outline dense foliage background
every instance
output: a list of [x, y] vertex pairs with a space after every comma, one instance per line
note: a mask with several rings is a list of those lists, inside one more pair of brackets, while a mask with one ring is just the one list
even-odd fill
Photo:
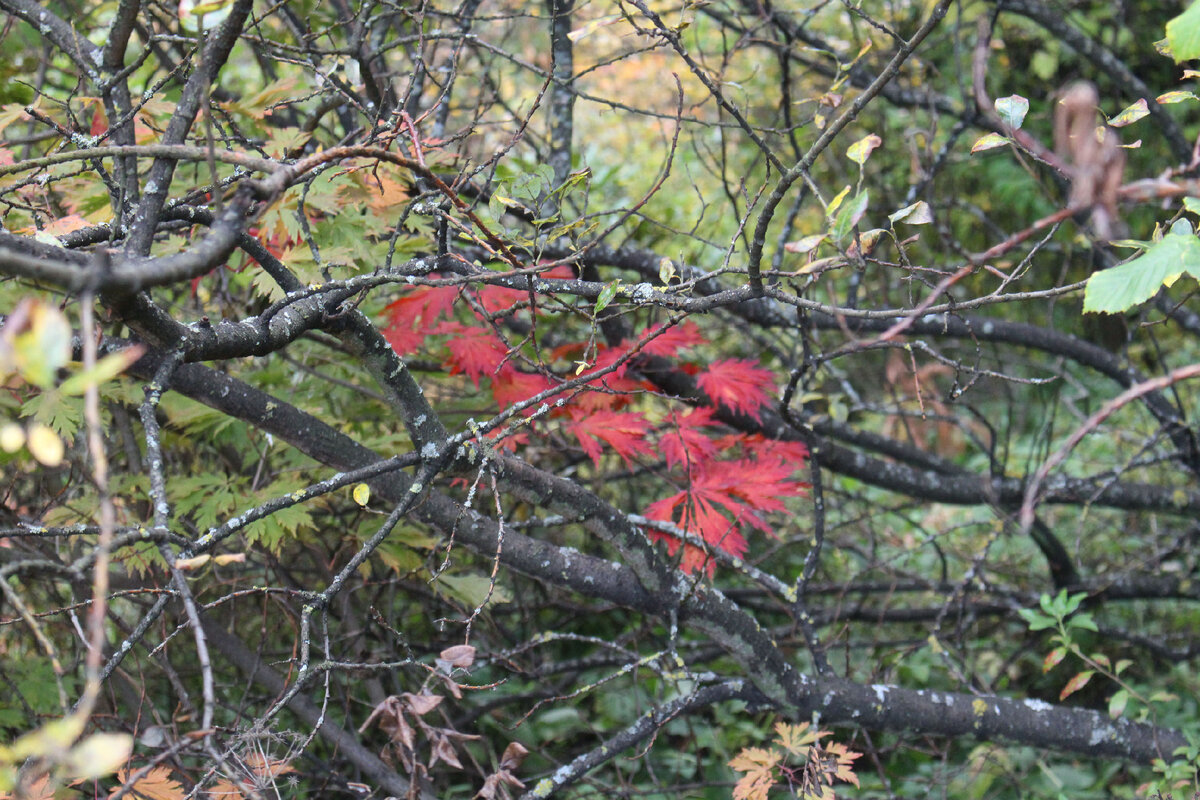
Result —
[[1200, 356], [1196, 84], [1200, 8], [1155, 0], [879, 0], [875, 2], [388, 0], [0, 1], [0, 368], [5, 372], [0, 568], [0, 797], [786, 797], [1129, 797], [1197, 791], [1200, 470], [1196, 386]]

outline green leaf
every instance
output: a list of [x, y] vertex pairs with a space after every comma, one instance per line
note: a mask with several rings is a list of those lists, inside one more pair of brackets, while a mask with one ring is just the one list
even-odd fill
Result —
[[83, 395], [89, 386], [102, 384], [114, 378], [139, 359], [144, 351], [142, 346], [134, 346], [105, 356], [96, 362], [90, 370], [81, 371], [66, 379], [59, 387], [59, 392], [66, 396]]
[[598, 313], [608, 306], [616, 296], [620, 287], [620, 280], [616, 280], [605, 286], [600, 293], [595, 304], [594, 312]]
[[1098, 631], [1098, 628], [1091, 615], [1087, 613], [1080, 613], [1067, 620], [1067, 628], [1076, 628], [1094, 631]]
[[1170, 233], [1140, 256], [1124, 264], [1095, 273], [1089, 280], [1085, 292], [1083, 309], [1085, 313], [1121, 313], [1150, 299], [1164, 286], [1169, 287], [1184, 273], [1200, 280], [1200, 242], [1191, 232], [1190, 224], [1183, 219], [1173, 225]]
[[67, 363], [71, 356], [72, 329], [65, 317], [58, 309], [36, 300], [28, 305], [28, 328], [15, 336], [12, 342], [12, 355], [14, 365], [19, 375], [40, 388], [49, 388], [55, 383], [57, 370]]
[[466, 575], [453, 575], [441, 574], [432, 585], [434, 589], [448, 597], [459, 601], [467, 607], [476, 608], [483, 604], [507, 603], [512, 601], [511, 592], [497, 584], [493, 585], [492, 578], [482, 574]]
[[1005, 123], [1014, 130], [1020, 129], [1029, 108], [1029, 101], [1025, 98], [1018, 95], [1012, 95], [1004, 98], [1000, 98], [995, 101], [995, 109]]
[[1119, 718], [1123, 713], [1129, 699], [1129, 692], [1125, 688], [1115, 692], [1109, 702], [1108, 711], [1110, 718], [1115, 719]]
[[1123, 110], [1113, 118], [1109, 119], [1108, 124], [1113, 127], [1123, 127], [1133, 123], [1150, 114], [1145, 98], [1141, 98], [1134, 103]]
[[1037, 631], [1052, 628], [1056, 626], [1056, 620], [1052, 617], [1047, 616], [1033, 609], [1019, 609], [1018, 613], [1027, 623], [1031, 631]]
[[82, 421], [83, 411], [83, 399], [75, 397], [65, 397], [58, 391], [52, 390], [39, 393], [22, 404], [20, 413], [22, 417], [31, 417], [36, 421], [48, 426], [63, 439], [68, 440], [73, 438]]
[[869, 191], [864, 190], [850, 201], [842, 206], [839, 210], [832, 226], [831, 233], [835, 241], [839, 243], [844, 240], [861, 219], [864, 214], [869, 202]]
[[1166, 26], [1167, 39], [1173, 58], [1178, 62], [1200, 58], [1200, 3], [1193, 3], [1185, 12], [1169, 21]]

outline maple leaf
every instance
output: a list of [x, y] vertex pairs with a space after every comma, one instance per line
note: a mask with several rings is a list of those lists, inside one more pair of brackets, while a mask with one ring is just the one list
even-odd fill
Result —
[[693, 322], [689, 321], [679, 325], [669, 326], [662, 324], [653, 327], [645, 331], [640, 338], [645, 343], [639, 352], [643, 354], [667, 357], [673, 357], [682, 349], [707, 342], [706, 338], [701, 334], [699, 326]]
[[[130, 786], [131, 794], [143, 797], [149, 800], [182, 800], [186, 793], [181, 784], [171, 778], [171, 770], [166, 767], [154, 767]], [[120, 770], [117, 774], [117, 779], [123, 786], [134, 771], [128, 770]]]
[[709, 468], [702, 477], [701, 484], [708, 490], [726, 495], [731, 503], [742, 505], [740, 509], [730, 509], [744, 516], [745, 520], [760, 530], [771, 534], [772, 530], [758, 512], [784, 511], [786, 508], [781, 498], [802, 495], [808, 485], [791, 478], [797, 466], [777, 460], [764, 460], [751, 458], [722, 463], [720, 472]]
[[[506, 363], [493, 378], [492, 386], [493, 396], [500, 411], [540, 393], [552, 387], [552, 382], [540, 374], [523, 372]], [[521, 413], [527, 416], [533, 414], [537, 407], [532, 406]]]
[[496, 372], [508, 354], [508, 350], [489, 329], [467, 326], [454, 322], [446, 322], [436, 328], [435, 333], [451, 335], [446, 345], [450, 353], [445, 363], [448, 367], [451, 375], [464, 373], [470, 378], [477, 389], [479, 385], [479, 378]]
[[441, 316], [449, 316], [460, 289], [456, 287], [418, 287], [386, 306], [383, 313], [387, 321], [383, 331], [385, 337], [399, 355], [406, 355], [417, 350], [428, 334], [434, 320]]
[[[726, 506], [731, 503], [728, 497], [694, 485], [690, 490], [686, 490], [651, 504], [645, 514], [648, 518], [671, 522], [687, 532], [698, 536], [710, 545], [739, 558], [746, 553], [747, 543], [735, 524], [717, 509], [717, 505]], [[677, 537], [650, 528], [647, 533], [651, 540], [663, 542], [672, 557], [683, 547], [680, 570], [692, 574], [703, 568], [710, 577], [714, 574], [715, 564], [710, 555], [701, 548], [681, 541]]]
[[810, 730], [810, 724], [806, 722], [794, 725], [783, 722], [777, 722], [774, 729], [778, 735], [775, 741], [786, 750], [799, 758], [804, 759], [808, 757], [809, 747], [817, 742], [822, 738], [829, 735], [829, 731]]
[[650, 455], [653, 451], [646, 440], [651, 426], [642, 413], [602, 410], [589, 413], [581, 413], [564, 427], [576, 437], [584, 451], [598, 468], [602, 452], [601, 443], [607, 444], [632, 468], [631, 457], [640, 454]]
[[523, 300], [528, 300], [529, 296], [528, 292], [500, 286], [486, 285], [479, 288], [474, 294], [480, 305], [486, 313], [491, 314], [511, 308], [517, 303]]
[[[50, 775], [46, 774], [24, 787], [24, 792], [20, 795], [23, 800], [54, 800], [59, 785], [52, 781]], [[0, 800], [14, 800], [15, 794], [0, 790]]]
[[694, 467], [713, 459], [717, 452], [717, 446], [711, 437], [702, 432], [701, 428], [717, 424], [713, 418], [714, 410], [710, 408], [693, 408], [686, 415], [680, 416], [672, 412], [669, 418], [669, 429], [660, 436], [659, 445], [669, 467], [682, 465], [690, 471]]
[[769, 790], [777, 783], [774, 770], [782, 757], [778, 751], [759, 748], [745, 748], [728, 763], [732, 769], [746, 774], [736, 783], [732, 794], [733, 800], [767, 800]]
[[[207, 789], [205, 793], [211, 800], [246, 800], [246, 796], [240, 788], [232, 782], [227, 779], [222, 779], [215, 782]], [[253, 793], [253, 789], [247, 785], [245, 788], [247, 793]]]
[[734, 412], [749, 416], [757, 421], [762, 421], [758, 410], [769, 401], [768, 389], [774, 389], [774, 376], [770, 371], [757, 366], [758, 361], [749, 359], [724, 359], [713, 363], [697, 377], [697, 383], [715, 405], [722, 405]]
[[807, 464], [809, 453], [808, 447], [803, 442], [774, 439], [769, 439], [761, 434], [741, 434], [741, 443], [744, 451], [751, 453], [758, 461], [771, 460], [777, 460], [792, 464], [794, 469], [801, 469]]
[[853, 772], [854, 767], [853, 762], [864, 754], [850, 750], [844, 745], [835, 743], [827, 746], [827, 752], [834, 757], [836, 767], [833, 777], [846, 782], [853, 784], [857, 787], [861, 785], [859, 779]]

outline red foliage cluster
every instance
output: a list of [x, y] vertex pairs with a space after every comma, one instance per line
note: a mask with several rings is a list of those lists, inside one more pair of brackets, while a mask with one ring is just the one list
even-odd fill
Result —
[[[662, 530], [648, 529], [650, 538], [664, 542], [671, 555], [681, 552], [681, 568], [690, 573], [703, 569], [711, 576], [715, 565], [709, 548], [740, 558], [747, 552], [746, 528], [774, 533], [764, 515], [785, 510], [784, 498], [802, 495], [808, 485], [796, 477], [805, 468], [808, 452], [803, 444], [766, 440], [762, 436], [733, 432], [716, 418], [718, 408], [759, 420], [762, 407], [770, 403], [775, 386], [773, 374], [752, 359], [724, 359], [706, 365], [680, 360], [680, 368], [693, 375], [710, 402], [685, 409], [630, 373], [639, 357], [680, 358], [680, 352], [709, 344], [694, 322], [649, 327], [635, 340], [609, 346], [595, 340], [594, 327], [586, 341], [571, 341], [540, 352], [541, 361], [533, 361], [524, 342], [507, 341], [496, 319], [502, 314], [529, 313], [527, 293], [502, 287], [419, 286], [407, 292], [385, 308], [385, 336], [399, 354], [439, 354], [448, 373], [466, 375], [477, 389], [487, 379], [499, 412], [516, 406], [526, 418], [537, 413], [542, 403], [520, 404], [550, 389], [562, 386], [561, 403], [551, 402], [546, 417], [559, 421], [558, 430], [572, 438], [598, 469], [607, 454], [616, 454], [630, 470], [636, 468], [635, 460], [662, 456], [666, 467], [658, 472], [681, 488], [646, 508], [646, 517], [670, 524], [703, 540], [704, 548]], [[561, 337], [564, 328], [539, 313], [538, 324]], [[562, 266], [544, 277], [574, 277]], [[516, 447], [516, 441], [499, 442], [492, 438], [490, 445]], [[458, 308], [462, 322], [452, 318]]]

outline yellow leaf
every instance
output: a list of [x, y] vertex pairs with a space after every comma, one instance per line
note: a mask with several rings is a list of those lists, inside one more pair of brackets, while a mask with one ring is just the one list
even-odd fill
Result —
[[92, 780], [109, 775], [127, 761], [132, 751], [133, 736], [123, 733], [98, 733], [90, 736], [80, 742], [71, 749], [64, 764], [67, 774], [74, 779]]
[[875, 134], [871, 134], [851, 144], [847, 151], [847, 157], [861, 166], [865, 164], [871, 153], [882, 144], [882, 138]]
[[367, 505], [370, 499], [370, 487], [365, 483], [358, 483], [353, 490], [353, 499], [359, 506], [364, 507]]
[[174, 566], [181, 571], [187, 572], [198, 569], [208, 562], [212, 557], [208, 554], [202, 554], [191, 558], [183, 559], [177, 559]]
[[24, 428], [18, 424], [9, 422], [0, 429], [0, 448], [9, 453], [13, 453], [22, 448], [25, 444], [26, 437]]
[[65, 453], [65, 447], [55, 432], [46, 425], [39, 423], [34, 423], [29, 430], [27, 445], [30, 452], [42, 465], [49, 467], [57, 467], [62, 463]]
[[971, 153], [981, 152], [1003, 146], [1009, 142], [1008, 138], [996, 133], [989, 133], [978, 139], [973, 145], [971, 149]]

